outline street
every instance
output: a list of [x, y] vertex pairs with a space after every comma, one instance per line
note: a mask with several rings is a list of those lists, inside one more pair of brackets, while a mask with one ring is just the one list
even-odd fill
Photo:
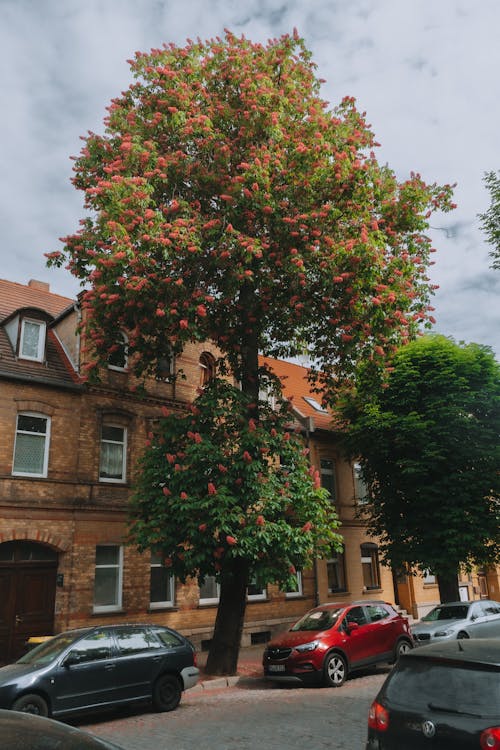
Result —
[[389, 669], [380, 668], [349, 679], [342, 688], [307, 688], [284, 686], [278, 687], [260, 680], [243, 680], [235, 687], [184, 693], [179, 709], [171, 713], [157, 714], [147, 707], [105, 714], [99, 717], [81, 717], [70, 722], [98, 736], [115, 742], [126, 750], [192, 750], [198, 746], [206, 750], [253, 750], [264, 747], [268, 750], [303, 750], [307, 748], [335, 750], [363, 750], [366, 738], [368, 709]]

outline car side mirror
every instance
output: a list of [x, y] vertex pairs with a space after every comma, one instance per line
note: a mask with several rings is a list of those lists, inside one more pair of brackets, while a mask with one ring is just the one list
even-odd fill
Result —
[[80, 659], [81, 660], [79, 655], [75, 653], [71, 653], [70, 652], [63, 662], [63, 666], [67, 668], [76, 664], [80, 663]]
[[351, 622], [347, 624], [347, 630], [348, 634], [349, 634], [359, 628], [359, 624], [356, 622]]

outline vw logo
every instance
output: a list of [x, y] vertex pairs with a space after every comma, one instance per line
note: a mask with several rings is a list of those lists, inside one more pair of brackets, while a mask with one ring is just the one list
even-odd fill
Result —
[[433, 722], [426, 720], [428, 721], [423, 722], [422, 727], [422, 731], [424, 735], [426, 738], [430, 738], [434, 737], [436, 731], [435, 726]]

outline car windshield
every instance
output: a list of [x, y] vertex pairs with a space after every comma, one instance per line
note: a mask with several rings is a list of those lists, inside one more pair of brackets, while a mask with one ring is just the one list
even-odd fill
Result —
[[335, 609], [314, 610], [308, 613], [292, 626], [291, 631], [317, 631], [329, 629], [337, 622], [344, 609], [344, 608]]
[[467, 617], [469, 607], [465, 604], [456, 604], [458, 605], [444, 606], [438, 606], [433, 609], [426, 615], [421, 618], [422, 621], [427, 622], [442, 620], [466, 619]]
[[392, 705], [426, 712], [431, 708], [442, 711], [448, 710], [453, 713], [472, 714], [498, 718], [500, 702], [500, 671], [491, 669], [485, 669], [471, 665], [464, 666], [441, 663], [426, 659], [417, 660], [412, 658], [403, 663], [401, 662], [386, 683], [386, 695]]
[[55, 636], [49, 640], [42, 643], [31, 650], [20, 658], [16, 663], [25, 664], [47, 664], [55, 659], [69, 646], [76, 640], [81, 637], [82, 632], [73, 632], [71, 633], [65, 633]]

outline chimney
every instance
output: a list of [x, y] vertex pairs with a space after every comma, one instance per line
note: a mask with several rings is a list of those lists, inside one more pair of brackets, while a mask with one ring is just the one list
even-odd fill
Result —
[[28, 283], [28, 286], [33, 289], [40, 291], [49, 293], [50, 291], [50, 284], [42, 281], [30, 279]]

